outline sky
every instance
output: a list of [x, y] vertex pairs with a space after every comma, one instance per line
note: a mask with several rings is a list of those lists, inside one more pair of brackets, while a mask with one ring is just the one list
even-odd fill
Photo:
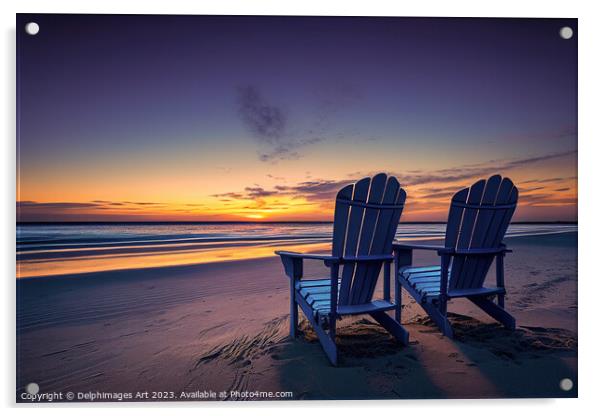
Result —
[[[497, 173], [512, 178], [521, 193], [514, 221], [577, 221], [577, 19], [493, 19], [185, 16], [17, 15], [17, 133], [17, 221], [332, 221], [334, 196], [342, 186], [382, 171], [397, 177], [409, 196], [401, 221], [445, 221], [451, 195], [477, 180]], [[36, 36], [27, 35], [22, 28], [33, 20], [41, 27]], [[574, 38], [564, 40], [558, 33], [563, 26], [573, 27]]]

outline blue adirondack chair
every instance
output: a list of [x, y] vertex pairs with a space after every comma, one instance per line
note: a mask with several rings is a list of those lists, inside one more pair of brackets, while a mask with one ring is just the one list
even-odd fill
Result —
[[[408, 344], [408, 332], [385, 311], [396, 309], [390, 298], [390, 268], [393, 261], [392, 244], [406, 198], [406, 193], [400, 186], [396, 178], [382, 173], [370, 178], [365, 178], [340, 190], [336, 197], [332, 250], [331, 255], [305, 254], [282, 251], [276, 252], [281, 258], [286, 274], [290, 279], [290, 334], [293, 338], [297, 335], [298, 305], [314, 329], [331, 363], [337, 366], [337, 350], [335, 340], [337, 318], [347, 315], [369, 314], [400, 342]], [[330, 278], [303, 280], [303, 259], [323, 261], [330, 270]], [[379, 275], [384, 263], [383, 299], [372, 300]]]
[[[395, 291], [396, 295], [396, 320], [400, 322], [402, 305], [401, 293], [402, 287], [417, 301], [446, 336], [453, 337], [453, 330], [447, 318], [447, 303], [450, 298], [467, 298], [492, 317], [510, 329], [515, 329], [515, 320], [504, 308], [504, 255], [510, 252], [502, 242], [504, 236], [517, 205], [518, 191], [510, 179], [494, 175], [487, 180], [479, 180], [470, 187], [457, 192], [452, 198], [447, 225], [444, 247], [401, 244], [393, 244], [394, 249], [397, 274]], [[436, 266], [422, 267], [412, 267], [412, 250], [432, 250], [437, 252], [440, 257], [440, 264]], [[494, 258], [496, 262], [496, 287], [483, 287], [485, 279]], [[497, 304], [490, 299], [497, 295]]]

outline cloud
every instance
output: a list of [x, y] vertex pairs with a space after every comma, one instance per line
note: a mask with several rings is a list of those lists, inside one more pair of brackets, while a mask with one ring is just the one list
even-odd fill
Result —
[[129, 204], [145, 206], [154, 205], [165, 205], [164, 203], [154, 202], [139, 202], [125, 201], [122, 203], [127, 204]]
[[277, 186], [272, 190], [268, 190], [260, 186], [254, 186], [250, 187], [245, 187], [243, 192], [230, 192], [215, 194], [210, 195], [213, 197], [222, 200], [220, 201], [243, 200], [258, 200], [265, 197], [278, 195], [287, 194], [288, 187], [281, 186]]
[[447, 191], [441, 192], [429, 193], [421, 195], [421, 198], [431, 199], [444, 198], [448, 198], [448, 199], [452, 196], [458, 191], [458, 186], [457, 188], [456, 186], [454, 191]]
[[511, 161], [506, 164], [507, 168], [522, 166], [543, 161], [546, 161], [572, 155], [577, 155], [577, 150], [570, 150], [568, 151], [560, 152], [544, 155]]
[[574, 124], [568, 124], [555, 127], [552, 129], [528, 133], [523, 133], [505, 136], [504, 138], [508, 140], [522, 141], [527, 140], [548, 140], [571, 139], [575, 139], [577, 136], [577, 126]]
[[[294, 160], [299, 159], [303, 156], [300, 149], [322, 142], [329, 138], [349, 140], [359, 132], [338, 131], [334, 130], [333, 122], [338, 114], [353, 103], [358, 100], [361, 95], [354, 85], [338, 81], [334, 81], [323, 85], [317, 91], [313, 98], [314, 102], [311, 106], [316, 112], [312, 119], [308, 121], [292, 120], [289, 113], [285, 108], [267, 100], [256, 86], [248, 85], [237, 88], [238, 113], [244, 125], [259, 144], [258, 156], [261, 161], [274, 163], [280, 160]], [[363, 140], [373, 141], [378, 139], [372, 135]]]
[[529, 183], [543, 183], [556, 182], [560, 182], [566, 180], [570, 180], [577, 179], [577, 177], [575, 176], [571, 176], [569, 177], [559, 177], [551, 178], [537, 179], [533, 179], [521, 182], [524, 184]]
[[237, 192], [227, 192], [225, 193], [212, 194], [211, 196], [213, 197], [220, 198], [242, 199], [246, 198], [244, 197], [246, 196], [241, 193]]
[[521, 195], [524, 195], [524, 193], [531, 192], [544, 189], [546, 188], [543, 186], [539, 186], [531, 188], [524, 188], [519, 186], [518, 188]]
[[278, 191], [269, 191], [257, 186], [258, 187], [246, 187], [245, 189], [247, 197], [249, 197], [253, 199], [266, 197], [268, 196], [272, 196], [278, 194]]
[[302, 137], [287, 132], [288, 126], [288, 118], [285, 109], [267, 101], [255, 86], [251, 86], [238, 87], [238, 110], [243, 123], [260, 145], [259, 160], [266, 162], [281, 160], [292, 160], [299, 159], [302, 155], [296, 150], [302, 147], [317, 143], [324, 139], [320, 137]]
[[303, 195], [308, 201], [319, 201], [332, 200], [334, 196], [342, 187], [353, 182], [349, 180], [324, 180], [319, 179], [315, 180], [302, 182], [294, 186], [289, 187], [289, 192]]
[[94, 202], [87, 203], [65, 202], [53, 202], [41, 203], [33, 201], [17, 201], [16, 205], [18, 209], [28, 208], [41, 209], [82, 209], [96, 208], [102, 205], [98, 203]]
[[298, 160], [301, 156], [299, 152], [292, 150], [298, 146], [290, 145], [280, 145], [269, 151], [259, 154], [259, 159], [264, 162], [267, 162], [277, 160]]
[[104, 200], [95, 200], [90, 202], [47, 202], [25, 201], [17, 201], [16, 204], [17, 209], [21, 211], [34, 211], [38, 212], [42, 211], [51, 212], [57, 212], [79, 210], [105, 210], [109, 209], [128, 210], [141, 210], [141, 206], [151, 206], [158, 207], [165, 206], [165, 203], [149, 202], [112, 201]]
[[[429, 208], [436, 206], [446, 207], [450, 197], [464, 185], [469, 185], [469, 182], [458, 186], [458, 182], [464, 182], [478, 178], [485, 178], [493, 174], [504, 173], [509, 170], [537, 163], [574, 155], [577, 151], [566, 151], [516, 159], [492, 160], [487, 162], [442, 169], [429, 172], [422, 171], [390, 172], [389, 174], [397, 177], [404, 188], [413, 188], [408, 199], [414, 208], [422, 206]], [[252, 187], [247, 187], [241, 192], [231, 192], [212, 195], [216, 197], [229, 197], [237, 199], [260, 201], [265, 197], [288, 196], [298, 200], [302, 198], [310, 203], [331, 204], [337, 192], [343, 187], [363, 177], [372, 176], [379, 172], [354, 172], [341, 180], [316, 178], [290, 185], [284, 185], [280, 184], [268, 189], [257, 184]], [[521, 187], [521, 202], [526, 204], [553, 200], [557, 203], [564, 203], [569, 200], [554, 200], [554, 194], [544, 193], [534, 194], [533, 192], [545, 189], [545, 186], [536, 186], [541, 183], [550, 182], [559, 182], [566, 179], [574, 179], [573, 176], [568, 178], [547, 178], [524, 181], [521, 185], [529, 183], [538, 184], [531, 187]]]
[[512, 169], [518, 168], [536, 163], [557, 159], [568, 156], [576, 155], [576, 150], [559, 152], [525, 158], [509, 160], [492, 160], [484, 163], [465, 165], [456, 167], [437, 170], [430, 173], [409, 174], [401, 173], [395, 174], [403, 185], [421, 185], [431, 183], [450, 183], [473, 178], [480, 176], [482, 177]]
[[286, 115], [282, 108], [267, 102], [261, 95], [256, 87], [250, 86], [238, 87], [238, 95], [239, 113], [246, 126], [260, 141], [264, 141], [270, 144], [277, 144], [283, 136], [286, 128]]
[[447, 186], [443, 187], [434, 187], [422, 188], [422, 191], [428, 193], [437, 193], [447, 191], [452, 191], [457, 190], [457, 186]]
[[273, 189], [269, 190], [259, 186], [251, 187], [246, 187], [244, 194], [240, 193], [235, 193], [240, 197], [237, 199], [248, 199], [259, 200], [266, 197], [273, 196], [292, 196], [295, 198], [300, 198], [302, 197], [311, 202], [331, 202], [334, 196], [342, 187], [353, 182], [353, 180], [327, 180], [317, 179], [317, 180], [301, 182], [295, 185], [288, 186], [282, 185], [276, 185]]
[[[391, 172], [390, 174], [397, 177], [403, 187], [409, 187], [421, 185], [455, 183], [466, 180], [484, 177], [533, 164], [576, 155], [577, 150], [558, 152], [516, 159], [509, 159], [491, 160], [487, 162], [467, 165], [437, 170], [430, 172]], [[294, 189], [300, 192], [309, 192], [310, 198], [319, 199], [332, 198], [340, 188], [351, 181], [318, 181], [302, 183]], [[428, 194], [421, 197], [441, 198], [451, 196], [455, 190], [459, 190], [457, 186], [432, 186], [420, 189]], [[560, 181], [566, 179], [575, 179], [575, 177], [526, 181], [522, 183], [533, 182], [545, 182]], [[353, 177], [358, 178], [366, 176], [372, 176], [379, 172], [355, 172]], [[533, 191], [540, 188], [536, 187], [528, 190]]]

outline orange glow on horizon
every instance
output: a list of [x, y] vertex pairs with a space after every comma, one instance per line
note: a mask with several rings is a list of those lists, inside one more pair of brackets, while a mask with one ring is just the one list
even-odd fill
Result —
[[[349, 169], [334, 164], [321, 169], [319, 174], [307, 175], [304, 166], [296, 160], [280, 164], [296, 166], [297, 170], [288, 175], [280, 172], [285, 167], [278, 165], [275, 174], [265, 174], [266, 165], [248, 161], [254, 168], [245, 173], [238, 172], [225, 175], [216, 170], [187, 175], [185, 169], [179, 173], [151, 172], [145, 179], [135, 176], [122, 176], [122, 180], [108, 176], [71, 175], [67, 177], [31, 176], [20, 178], [17, 199], [24, 202], [17, 209], [19, 221], [267, 221], [332, 221], [335, 194], [338, 188], [372, 172], [348, 174]], [[519, 206], [514, 221], [574, 221], [577, 217], [577, 197], [576, 160], [568, 158], [562, 163], [541, 163], [509, 169], [500, 173], [512, 178], [519, 189]], [[431, 179], [422, 183], [404, 185], [404, 177], [412, 178], [412, 173], [397, 176], [409, 196], [401, 221], [445, 221], [451, 196], [484, 175], [476, 174], [474, 178], [451, 180], [437, 180], [437, 171], [421, 173]], [[313, 192], [312, 184], [325, 185], [333, 184], [327, 191]]]

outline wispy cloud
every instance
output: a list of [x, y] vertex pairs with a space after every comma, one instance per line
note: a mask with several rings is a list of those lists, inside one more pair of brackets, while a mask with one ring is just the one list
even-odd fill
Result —
[[248, 129], [259, 139], [273, 145], [278, 144], [284, 135], [286, 126], [286, 116], [284, 110], [275, 104], [268, 103], [265, 99], [259, 92], [257, 88], [252, 86], [238, 87], [239, 112]]
[[531, 183], [542, 183], [559, 182], [567, 180], [572, 180], [578, 178], [575, 176], [571, 176], [569, 177], [558, 177], [552, 178], [536, 179], [532, 179], [525, 181], [521, 182], [524, 184]]
[[245, 188], [246, 194], [249, 198], [253, 199], [276, 195], [279, 191], [278, 190], [270, 191], [266, 190], [261, 187], [258, 186], [254, 187], [247, 187]]
[[[445, 208], [451, 196], [463, 186], [469, 185], [471, 180], [486, 177], [498, 173], [503, 173], [526, 166], [567, 157], [574, 155], [576, 151], [566, 151], [515, 159], [492, 160], [485, 163], [466, 165], [432, 171], [425, 171], [389, 172], [399, 179], [402, 186], [413, 190], [408, 197], [415, 209], [439, 207]], [[318, 178], [289, 185], [281, 184], [268, 188], [257, 185], [245, 188], [244, 191], [212, 195], [216, 197], [231, 197], [235, 199], [262, 200], [267, 197], [288, 196], [297, 199], [304, 199], [310, 203], [319, 204], [331, 204], [338, 190], [361, 177], [372, 176], [377, 172], [358, 172], [348, 175], [346, 179], [322, 179]], [[547, 200], [562, 203], [553, 193], [536, 193], [545, 189], [544, 183], [561, 182], [566, 179], [574, 179], [574, 177], [566, 178], [558, 177], [524, 181], [521, 185], [521, 201], [525, 203], [533, 203]], [[535, 186], [525, 186], [525, 184], [535, 184]], [[571, 188], [561, 188], [566, 191]]]
[[282, 176], [278, 176], [270, 174], [266, 174], [266, 175], [268, 178], [280, 181], [285, 181], [285, 178]]
[[576, 155], [576, 150], [558, 152], [525, 158], [506, 160], [494, 160], [484, 163], [466, 165], [438, 170], [431, 173], [423, 173], [408, 175], [401, 173], [399, 174], [400, 182], [409, 185], [417, 185], [431, 183], [436, 183], [455, 182], [480, 176], [484, 176], [507, 170], [518, 168], [540, 162], [553, 160], [568, 156]]
[[16, 205], [18, 209], [30, 208], [41, 209], [69, 209], [83, 209], [98, 208], [104, 205], [96, 202], [85, 203], [73, 202], [48, 202], [42, 203], [34, 201], [17, 201]]
[[106, 210], [112, 209], [122, 211], [130, 211], [141, 210], [145, 207], [165, 207], [166, 203], [150, 202], [113, 201], [103, 200], [95, 200], [88, 202], [48, 202], [26, 201], [16, 201], [17, 210], [23, 212], [54, 212], [59, 213], [64, 212], [83, 211]]
[[127, 204], [137, 205], [144, 206], [158, 206], [165, 205], [164, 203], [154, 202], [139, 202], [125, 201], [122, 203]]
[[244, 86], [238, 88], [237, 92], [238, 96], [238, 108], [239, 114], [244, 124], [251, 134], [258, 142], [260, 146], [259, 158], [263, 161], [268, 161], [280, 159], [296, 159], [301, 156], [295, 149], [311, 143], [313, 139], [295, 139], [287, 135], [288, 119], [285, 109], [278, 105], [270, 102], [261, 94], [257, 87], [253, 86]]
[[[240, 117], [248, 131], [258, 143], [260, 148], [258, 154], [260, 160], [266, 162], [275, 162], [279, 160], [294, 160], [302, 157], [301, 149], [324, 141], [330, 138], [337, 140], [343, 139], [348, 140], [360, 134], [357, 132], [339, 131], [334, 127], [336, 116], [359, 99], [361, 95], [354, 85], [338, 81], [333, 81], [323, 85], [318, 89], [313, 98], [315, 102], [313, 106], [316, 112], [310, 121], [301, 122], [299, 117], [291, 123], [293, 114], [283, 106], [267, 99], [258, 87], [250, 85], [239, 87], [237, 91], [238, 111]], [[371, 141], [376, 140], [375, 136], [364, 138]]]
[[573, 124], [563, 125], [557, 126], [551, 129], [528, 133], [523, 132], [519, 134], [504, 136], [505, 139], [517, 141], [532, 140], [538, 141], [543, 140], [553, 140], [572, 139], [576, 139], [577, 135], [577, 127]]
[[226, 193], [221, 193], [213, 194], [210, 196], [217, 198], [221, 198], [240, 199], [244, 199], [245, 197], [246, 196], [242, 193], [238, 192], [224, 192]]

